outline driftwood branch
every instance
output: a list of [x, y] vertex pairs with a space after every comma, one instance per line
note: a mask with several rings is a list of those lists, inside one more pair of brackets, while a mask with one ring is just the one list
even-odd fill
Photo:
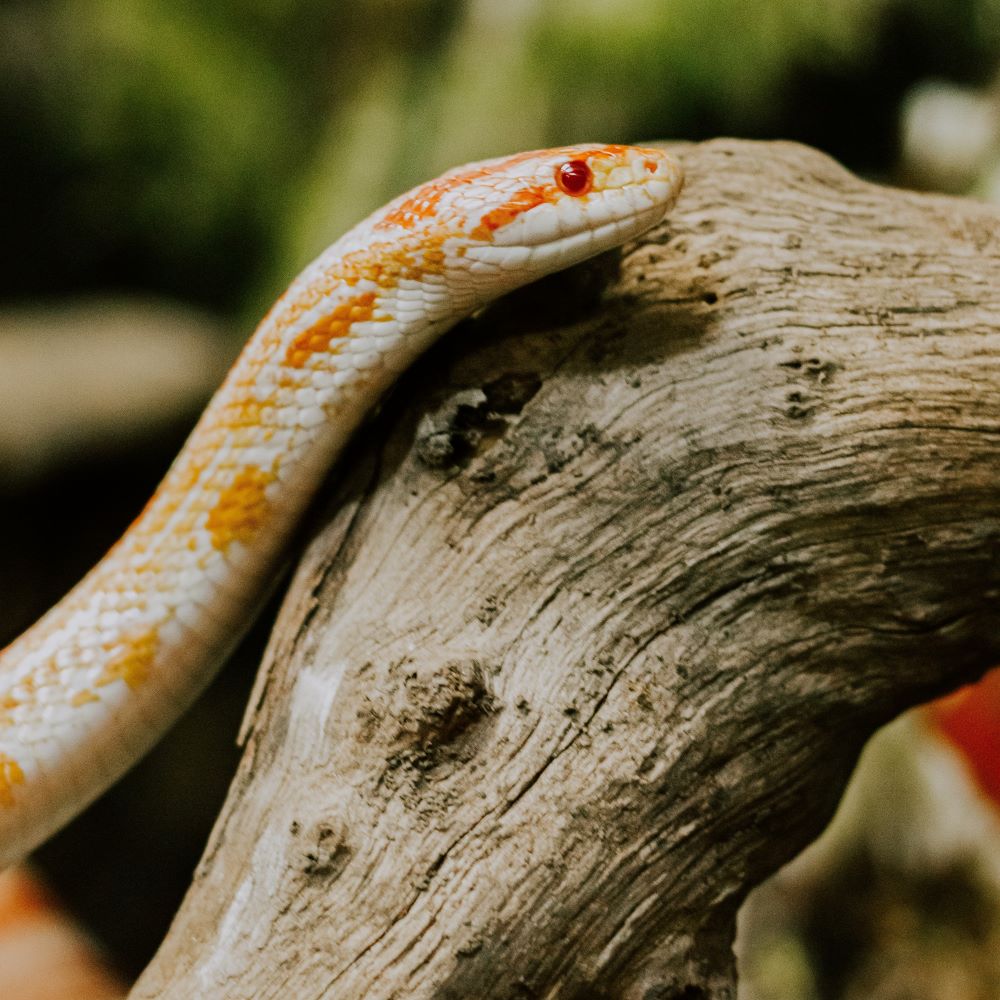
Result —
[[528, 289], [461, 327], [411, 373], [338, 470], [341, 483], [295, 576], [248, 717], [245, 758], [190, 893], [134, 997], [270, 998], [660, 1000], [733, 996], [733, 920], [744, 895], [823, 828], [866, 736], [901, 709], [974, 678], [1000, 657], [1000, 210], [868, 185], [812, 150], [792, 145], [718, 142], [680, 149], [690, 180], [674, 215], [639, 245]]

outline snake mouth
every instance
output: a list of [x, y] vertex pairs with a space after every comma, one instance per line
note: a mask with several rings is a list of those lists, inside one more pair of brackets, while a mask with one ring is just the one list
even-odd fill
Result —
[[[468, 245], [464, 255], [473, 271], [511, 271], [512, 275], [527, 270], [535, 271], [538, 276], [572, 265], [636, 237], [649, 230], [663, 219], [671, 205], [664, 202], [654, 202], [639, 211], [634, 210], [598, 224], [574, 229], [570, 232], [552, 237], [525, 238], [507, 243], [485, 243]], [[523, 235], [535, 237], [534, 233]]]
[[[647, 231], [658, 223], [666, 215], [667, 205], [654, 204], [643, 210], [611, 219], [592, 228], [584, 229], [560, 237], [546, 244], [541, 243], [534, 246], [553, 256], [556, 261], [573, 262], [618, 245]], [[532, 248], [530, 243], [525, 245]]]

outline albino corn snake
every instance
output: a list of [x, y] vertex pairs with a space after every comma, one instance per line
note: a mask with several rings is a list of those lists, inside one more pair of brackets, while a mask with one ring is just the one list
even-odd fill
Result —
[[453, 323], [510, 290], [633, 238], [659, 222], [675, 201], [684, 179], [679, 165], [661, 149], [589, 145], [525, 153], [461, 167], [396, 199], [335, 242], [297, 278], [260, 324], [150, 502], [118, 543], [67, 597], [0, 654], [0, 867], [14, 863], [88, 804], [144, 753], [202, 689], [239, 636], [271, 577], [296, 522], [340, 450], [371, 406], [404, 369]]

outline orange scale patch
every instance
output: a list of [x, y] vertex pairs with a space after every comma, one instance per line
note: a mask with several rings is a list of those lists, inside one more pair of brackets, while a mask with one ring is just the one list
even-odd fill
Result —
[[442, 274], [445, 269], [446, 256], [442, 246], [446, 237], [442, 236], [439, 240], [431, 241], [424, 247], [421, 264], [421, 271], [425, 274]]
[[[294, 300], [286, 300], [285, 295], [275, 304], [265, 321], [271, 325], [276, 338], [280, 337], [281, 332], [296, 322], [303, 313], [313, 308], [333, 293], [338, 286], [343, 283], [354, 285], [365, 276], [374, 281], [384, 250], [386, 255], [400, 251], [397, 244], [374, 244], [369, 247], [347, 254], [332, 262], [329, 269], [316, 277], [306, 286], [297, 289]], [[273, 354], [272, 349], [266, 356], [268, 361]], [[256, 343], [253, 337], [250, 343]]]
[[[276, 302], [263, 321], [277, 333], [283, 330], [296, 321], [302, 313], [316, 305], [332, 288], [332, 284], [324, 277], [316, 280], [310, 285], [298, 292], [294, 300], [286, 300], [287, 292]], [[258, 336], [255, 331], [254, 337]], [[251, 343], [255, 342], [252, 337]]]
[[[189, 510], [175, 522], [173, 529], [176, 533], [182, 535], [189, 534], [197, 528], [200, 517], [199, 512], [195, 510]], [[197, 543], [197, 539], [192, 536], [191, 541]]]
[[8, 726], [13, 725], [13, 720], [10, 716], [9, 712], [20, 704], [19, 700], [9, 693], [0, 696], [0, 726]]
[[130, 526], [124, 536], [112, 547], [112, 551], [118, 548], [126, 538], [134, 545], [142, 535], [149, 536], [159, 534], [180, 506], [183, 499], [196, 485], [204, 469], [204, 463], [191, 461], [190, 457], [185, 463], [171, 470]]
[[[477, 167], [470, 170], [444, 176], [419, 187], [395, 208], [376, 223], [373, 228], [377, 230], [389, 229], [396, 226], [412, 230], [419, 222], [435, 217], [440, 201], [445, 194], [469, 182], [485, 178], [494, 173], [497, 167]], [[511, 163], [518, 162], [516, 158], [512, 158]]]
[[0, 751], [0, 806], [14, 806], [14, 790], [16, 786], [24, 784], [25, 780], [24, 772], [16, 760]]
[[179, 504], [179, 499], [169, 493], [164, 493], [161, 487], [153, 496], [140, 516], [135, 523], [136, 534], [143, 535], [155, 535], [162, 531]]
[[443, 247], [445, 241], [457, 234], [446, 228], [437, 228], [403, 243], [378, 243], [346, 254], [329, 273], [329, 277], [353, 287], [363, 280], [367, 280], [387, 290], [396, 287], [401, 279], [419, 280], [429, 273], [439, 273], [443, 270], [445, 257]]
[[299, 334], [289, 346], [286, 352], [284, 363], [291, 367], [300, 368], [304, 366], [311, 356], [317, 353], [335, 353], [338, 348], [331, 348], [331, 343], [347, 336], [353, 323], [370, 320], [374, 314], [375, 292], [367, 292], [347, 299], [341, 303], [328, 315]]
[[177, 467], [168, 478], [167, 482], [172, 490], [179, 494], [184, 494], [196, 485], [204, 467], [203, 463], [188, 461]]
[[394, 246], [390, 244], [375, 244], [370, 247], [350, 252], [341, 259], [331, 276], [353, 287], [363, 280], [367, 280], [385, 289], [394, 287], [402, 276], [412, 271], [417, 265], [410, 249], [402, 245]]
[[127, 647], [108, 662], [95, 686], [106, 686], [118, 680], [124, 681], [130, 689], [135, 690], [147, 679], [157, 649], [158, 639], [156, 629], [151, 629], [125, 641]]
[[71, 707], [80, 707], [86, 704], [99, 701], [98, 696], [88, 689], [83, 689], [75, 694], [70, 701]]
[[253, 425], [244, 425], [230, 428], [225, 440], [225, 445], [233, 451], [238, 452], [246, 448], [255, 446], [260, 440], [260, 428]]
[[597, 150], [591, 151], [585, 155], [602, 158], [619, 157], [628, 151], [629, 147], [619, 144], [609, 144]]
[[254, 466], [249, 466], [237, 474], [230, 486], [222, 492], [207, 518], [206, 527], [210, 534], [212, 543], [217, 550], [225, 551], [232, 542], [237, 541], [247, 544], [252, 540], [267, 521], [270, 506], [265, 494], [266, 488], [275, 478], [274, 472], [265, 472]]
[[[418, 280], [428, 273], [440, 273], [444, 265], [443, 242], [454, 234], [443, 227], [422, 234], [408, 242], [376, 242], [348, 253], [331, 263], [327, 271], [314, 279], [308, 286], [297, 290], [295, 300], [277, 304], [268, 315], [268, 321], [277, 333], [291, 326], [306, 311], [313, 308], [343, 285], [353, 288], [363, 281], [368, 281], [383, 289], [395, 288], [402, 278]], [[325, 321], [321, 321], [315, 326], [322, 327]]]
[[223, 421], [227, 427], [258, 427], [262, 422], [262, 414], [265, 409], [273, 405], [271, 401], [263, 401], [250, 395], [239, 397], [229, 402], [224, 409]]
[[386, 229], [396, 225], [412, 229], [417, 222], [434, 216], [441, 200], [444, 195], [471, 182], [488, 178], [509, 168], [534, 159], [540, 155], [560, 154], [564, 149], [556, 149], [548, 151], [528, 151], [516, 154], [492, 165], [480, 166], [446, 175], [418, 188], [404, 201], [375, 225], [374, 229]]
[[421, 221], [434, 217], [439, 203], [447, 188], [439, 183], [431, 183], [420, 188], [410, 197], [406, 199], [376, 223], [374, 228], [380, 230], [396, 227], [412, 229]]
[[506, 225], [525, 212], [542, 204], [556, 202], [558, 195], [555, 185], [534, 185], [517, 191], [506, 203], [485, 214], [470, 235], [475, 239], [488, 240], [496, 229]]

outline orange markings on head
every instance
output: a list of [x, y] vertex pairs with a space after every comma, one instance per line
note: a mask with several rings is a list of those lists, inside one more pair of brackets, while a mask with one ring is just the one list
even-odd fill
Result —
[[266, 487], [276, 478], [273, 473], [265, 472], [254, 466], [249, 466], [238, 473], [233, 482], [221, 495], [208, 516], [206, 527], [210, 533], [213, 546], [223, 552], [234, 541], [249, 543], [266, 522], [270, 506], [265, 494]]
[[575, 146], [556, 147], [551, 149], [518, 153], [502, 161], [494, 167], [483, 172], [487, 173], [497, 170], [503, 170], [509, 167], [543, 156], [574, 158], [586, 159], [592, 157], [600, 157], [604, 158], [622, 155], [629, 147], [621, 145], [609, 145], [592, 150], [582, 150]]
[[418, 188], [395, 208], [375, 224], [375, 229], [386, 229], [396, 226], [409, 229], [414, 228], [418, 222], [435, 216], [442, 197], [447, 193], [471, 182], [484, 179], [503, 172], [510, 168], [540, 157], [562, 155], [585, 158], [590, 157], [606, 158], [620, 156], [629, 148], [615, 143], [582, 153], [575, 147], [559, 147], [548, 150], [535, 150], [518, 153], [492, 164], [474, 166], [467, 170], [450, 173]]
[[95, 685], [105, 686], [119, 680], [124, 681], [130, 689], [135, 690], [146, 680], [156, 652], [158, 641], [156, 629], [150, 629], [131, 638], [125, 639], [125, 648], [108, 662]]
[[375, 292], [366, 292], [348, 299], [338, 305], [333, 312], [299, 334], [289, 346], [284, 359], [286, 366], [302, 368], [312, 355], [320, 352], [335, 353], [335, 349], [331, 349], [331, 342], [346, 337], [353, 323], [371, 320], [374, 310]]
[[[395, 226], [411, 229], [420, 221], [432, 218], [437, 214], [438, 205], [445, 194], [472, 181], [490, 176], [498, 168], [492, 167], [475, 167], [469, 170], [446, 175], [419, 187], [393, 210], [385, 215], [374, 227], [377, 231]], [[518, 162], [516, 157], [511, 159], [511, 163]]]
[[24, 772], [16, 760], [0, 751], [0, 806], [14, 806], [14, 786], [23, 785], [25, 780]]
[[534, 185], [517, 191], [507, 202], [485, 214], [481, 219], [478, 225], [470, 234], [474, 239], [489, 240], [495, 230], [509, 223], [518, 216], [529, 210], [547, 202], [554, 202], [558, 196], [553, 185]]

